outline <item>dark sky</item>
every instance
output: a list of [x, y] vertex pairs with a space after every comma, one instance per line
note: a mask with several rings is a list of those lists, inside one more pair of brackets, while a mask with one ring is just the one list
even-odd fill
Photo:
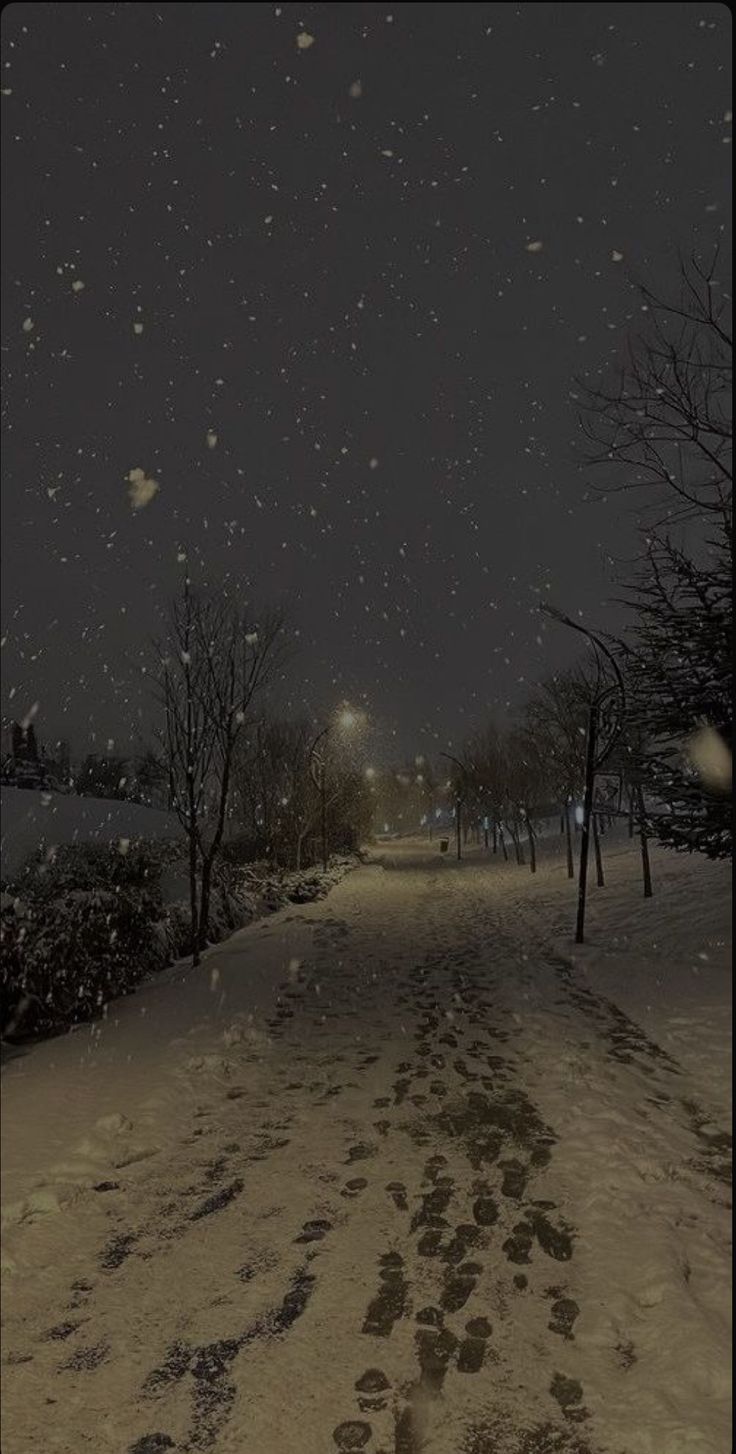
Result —
[[[14, 4], [3, 11], [4, 229], [3, 718], [38, 705], [38, 736], [69, 735], [78, 752], [112, 737], [123, 747], [152, 722], [143, 665], [180, 571], [176, 553], [188, 548], [200, 580], [246, 582], [255, 600], [291, 599], [299, 652], [290, 669], [289, 698], [318, 717], [343, 698], [368, 706], [376, 752], [450, 746], [487, 714], [519, 703], [533, 681], [575, 653], [559, 627], [543, 629], [535, 606], [541, 595], [603, 626], [615, 622], [615, 564], [634, 550], [633, 498], [590, 503], [576, 461], [573, 377], [615, 362], [637, 307], [626, 272], [666, 277], [676, 245], [708, 244], [727, 220], [730, 191], [730, 13], [715, 4], [84, 5]], [[131, 508], [128, 475], [137, 468], [160, 485], [147, 507]]]

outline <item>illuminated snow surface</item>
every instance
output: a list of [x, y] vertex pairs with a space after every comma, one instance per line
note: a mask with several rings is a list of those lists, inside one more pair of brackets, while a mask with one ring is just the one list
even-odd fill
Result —
[[0, 815], [2, 826], [0, 845], [3, 878], [15, 875], [27, 858], [38, 851], [69, 843], [103, 845], [125, 839], [131, 841], [141, 838], [177, 840], [183, 835], [176, 815], [128, 802], [3, 786], [0, 797]]
[[110, 1006], [106, 1020], [9, 1057], [4, 1074], [4, 1454], [210, 1450], [223, 1454], [313, 1454], [361, 1449], [373, 1454], [725, 1454], [729, 1438], [729, 1059], [730, 987], [728, 866], [653, 851], [655, 899], [642, 900], [637, 851], [622, 834], [605, 838], [608, 885], [591, 891], [588, 946], [573, 953], [574, 890], [548, 842], [537, 875], [473, 851], [462, 866], [419, 841], [386, 844], [318, 904], [291, 907], [209, 951], [199, 971], [179, 964], [135, 995]]

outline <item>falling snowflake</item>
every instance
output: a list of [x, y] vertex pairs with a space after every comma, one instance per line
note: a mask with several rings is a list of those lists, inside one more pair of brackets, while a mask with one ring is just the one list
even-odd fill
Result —
[[310, 48], [314, 43], [315, 37], [304, 30], [297, 35], [296, 41], [297, 47], [301, 50], [305, 50]]
[[206, 439], [207, 445], [209, 449], [215, 449], [218, 442], [218, 435], [213, 431], [211, 430], [207, 432]]
[[349, 86], [349, 94], [351, 98], [356, 99], [360, 98], [362, 95], [362, 83], [358, 78]]
[[718, 732], [710, 726], [705, 725], [689, 740], [688, 753], [690, 760], [707, 788], [716, 791], [729, 792], [732, 781], [732, 759], [730, 750]]
[[82, 280], [78, 279], [72, 282], [72, 291], [76, 293], [83, 291], [85, 287], [85, 283]]
[[129, 498], [131, 506], [135, 511], [141, 509], [149, 504], [159, 489], [159, 485], [153, 478], [147, 477], [144, 470], [137, 468], [130, 471], [127, 477], [129, 484]]
[[528, 243], [526, 246], [526, 250], [531, 253], [537, 253], [542, 251], [543, 245], [542, 241], [539, 240]]
[[32, 332], [35, 326], [32, 318], [28, 317], [23, 321], [22, 330], [26, 333]]
[[35, 701], [21, 721], [21, 726], [24, 732], [26, 732], [37, 715], [39, 710], [39, 702]]

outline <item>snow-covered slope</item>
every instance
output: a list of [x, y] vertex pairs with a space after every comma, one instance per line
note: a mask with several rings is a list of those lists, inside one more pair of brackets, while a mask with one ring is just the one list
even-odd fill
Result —
[[178, 838], [182, 832], [175, 815], [131, 803], [3, 786], [0, 796], [0, 817], [1, 825], [0, 852], [3, 879], [15, 874], [29, 856], [40, 848], [65, 843], [105, 843], [121, 838]]
[[390, 843], [318, 904], [293, 907], [209, 950], [200, 970], [176, 966], [136, 994], [109, 1006], [104, 1020], [11, 1059], [3, 1078], [5, 1454], [210, 1450], [214, 1454], [325, 1454], [330, 1448], [481, 1454], [728, 1454], [729, 1432], [728, 1007], [728, 867], [653, 850], [655, 899], [643, 902], [635, 843], [605, 840], [606, 888], [591, 887], [588, 945], [572, 946], [576, 892], [550, 845], [537, 873], [469, 852], [462, 865], [425, 843]]

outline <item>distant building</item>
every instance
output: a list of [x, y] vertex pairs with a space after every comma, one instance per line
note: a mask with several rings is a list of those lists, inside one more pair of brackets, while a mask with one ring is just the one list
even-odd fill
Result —
[[56, 755], [51, 757], [45, 745], [40, 751], [33, 722], [26, 727], [15, 721], [10, 728], [10, 752], [3, 758], [1, 776], [3, 784], [34, 789], [44, 787], [62, 790], [68, 786], [70, 779], [69, 745], [64, 742], [56, 743]]

